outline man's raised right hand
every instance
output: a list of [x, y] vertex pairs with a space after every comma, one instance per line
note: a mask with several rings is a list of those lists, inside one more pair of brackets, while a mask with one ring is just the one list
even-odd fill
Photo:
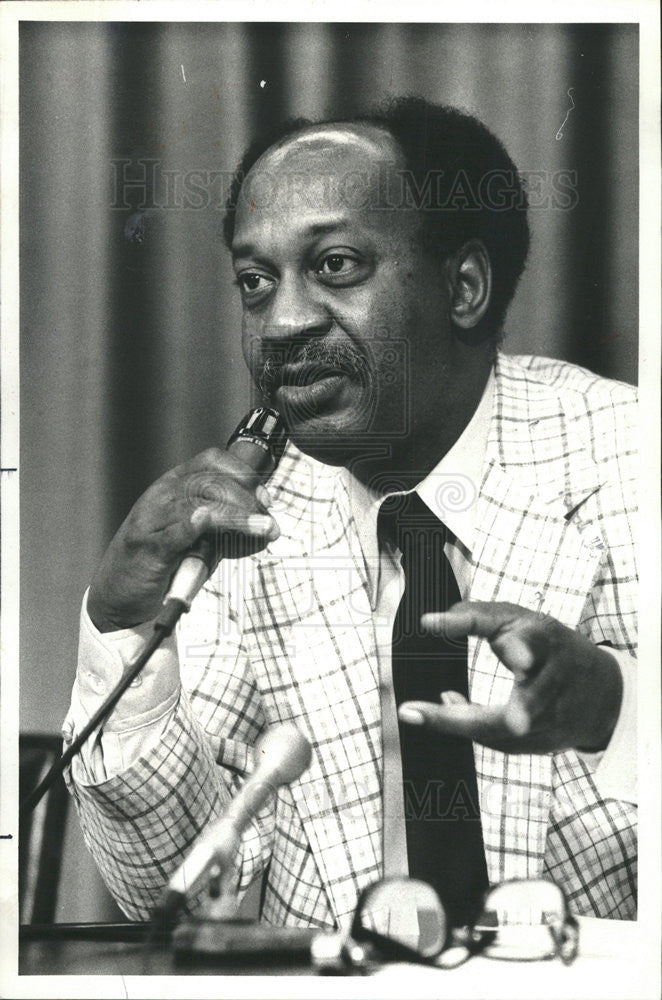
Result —
[[96, 628], [104, 632], [135, 626], [156, 616], [173, 574], [186, 551], [199, 536], [208, 532], [219, 532], [219, 557], [249, 555], [262, 549], [279, 535], [278, 525], [267, 511], [268, 496], [263, 486], [264, 477], [227, 451], [209, 449], [161, 477], [140, 497], [112, 540], [94, 577], [88, 597], [88, 613]]

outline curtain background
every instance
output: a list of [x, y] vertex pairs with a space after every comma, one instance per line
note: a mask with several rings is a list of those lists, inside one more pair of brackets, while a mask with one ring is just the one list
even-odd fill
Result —
[[[74, 673], [80, 597], [108, 541], [138, 495], [162, 472], [211, 444], [222, 443], [248, 405], [251, 394], [239, 347], [240, 311], [220, 233], [222, 184], [194, 171], [230, 173], [251, 137], [284, 114], [314, 116], [350, 114], [388, 96], [414, 92], [476, 113], [501, 138], [521, 171], [576, 171], [576, 202], [570, 210], [540, 206], [531, 213], [533, 240], [530, 261], [506, 324], [505, 350], [561, 357], [633, 383], [637, 372], [638, 249], [637, 244], [638, 54], [636, 25], [576, 25], [51, 23], [23, 22], [20, 29], [21, 283], [21, 730], [57, 731], [66, 712]], [[102, 919], [114, 913], [73, 821], [69, 832], [58, 920]], [[144, 195], [133, 186], [122, 205], [121, 169], [126, 178], [144, 179]], [[186, 173], [189, 188], [176, 190]]]

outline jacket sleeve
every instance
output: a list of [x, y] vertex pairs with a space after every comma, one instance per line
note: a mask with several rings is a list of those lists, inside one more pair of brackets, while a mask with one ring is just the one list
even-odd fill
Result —
[[597, 644], [603, 644], [618, 662], [623, 680], [623, 699], [619, 718], [608, 748], [592, 761], [590, 755], [581, 755], [594, 777], [603, 798], [619, 799], [632, 804], [637, 802], [637, 706], [638, 588], [636, 527], [637, 523], [638, 449], [638, 414], [635, 395], [631, 388], [614, 383], [592, 417], [590, 438], [604, 484], [578, 513], [580, 528], [593, 534], [594, 529], [601, 541], [602, 558], [592, 591], [588, 596], [579, 627]]
[[600, 470], [602, 485], [573, 516], [579, 528], [595, 538], [601, 553], [599, 567], [577, 627], [595, 643], [607, 645], [618, 661], [624, 676], [624, 698], [618, 723], [608, 747], [596, 762], [571, 750], [553, 756], [553, 793], [545, 857], [545, 873], [564, 887], [573, 912], [607, 918], [637, 919], [636, 697], [637, 613], [638, 594], [635, 539], [637, 474], [636, 443], [637, 414], [630, 388], [612, 384], [607, 398], [603, 393], [590, 412], [591, 430], [586, 435]]
[[[158, 900], [171, 873], [178, 867], [207, 823], [221, 815], [253, 766], [253, 746], [266, 725], [236, 616], [220, 589], [208, 584], [196, 599], [191, 612], [182, 621], [176, 646], [164, 652], [160, 666], [164, 674], [178, 664], [182, 683], [174, 693], [164, 724], [143, 723], [150, 712], [143, 702], [139, 713], [133, 716], [124, 709], [108, 720], [109, 740], [116, 739], [118, 730], [131, 733], [138, 754], [121, 771], [106, 773], [103, 766], [103, 732], [95, 747], [96, 771], [83, 758], [75, 759], [66, 779], [77, 808], [85, 840], [114, 898], [131, 919], [147, 919]], [[273, 804], [269, 804], [256, 817], [243, 836], [238, 862], [239, 892], [245, 891], [270, 857], [274, 826]], [[65, 741], [70, 741], [81, 724], [80, 692], [85, 690], [91, 654], [82, 632], [77, 686], [65, 727]], [[93, 710], [88, 691], [86, 710]], [[200, 900], [192, 900], [190, 905], [193, 910]], [[98, 649], [94, 653], [100, 660], [104, 656]]]

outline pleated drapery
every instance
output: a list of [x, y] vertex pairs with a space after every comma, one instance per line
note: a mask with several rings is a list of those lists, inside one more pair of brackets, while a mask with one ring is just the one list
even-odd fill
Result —
[[[610, 376], [635, 382], [637, 367], [637, 126], [638, 62], [637, 25], [68, 23], [23, 21], [20, 26], [21, 286], [21, 728], [56, 731], [66, 711], [74, 671], [79, 600], [108, 541], [140, 492], [163, 471], [226, 437], [250, 402], [250, 389], [239, 347], [240, 309], [221, 235], [221, 195], [249, 139], [284, 116], [350, 115], [390, 96], [413, 93], [475, 112], [502, 140], [530, 183], [533, 239], [530, 261], [506, 324], [505, 349], [567, 358]], [[71, 863], [59, 919], [95, 918], [99, 888], [77, 856]]]

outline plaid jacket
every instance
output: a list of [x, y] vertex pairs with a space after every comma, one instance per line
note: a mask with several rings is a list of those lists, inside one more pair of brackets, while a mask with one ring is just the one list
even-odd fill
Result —
[[[314, 746], [312, 767], [261, 812], [242, 840], [240, 885], [243, 889], [266, 867], [262, 917], [271, 923], [320, 926], [348, 924], [360, 888], [382, 875], [382, 739], [375, 637], [364, 566], [343, 476], [289, 447], [270, 485], [282, 534], [264, 553], [235, 563], [223, 562], [186, 617], [179, 638], [183, 691], [172, 723], [162, 739], [121, 774], [93, 787], [70, 782], [87, 842], [113, 894], [132, 918], [147, 917], [170, 873], [211, 818], [218, 816], [253, 764], [253, 745], [266, 725], [293, 720]], [[633, 653], [637, 642], [632, 505], [636, 482], [632, 439], [636, 416], [633, 390], [564, 363], [537, 358], [500, 356], [497, 361], [494, 408], [478, 504], [470, 597], [508, 601], [546, 612], [597, 641]], [[489, 880], [548, 874], [565, 887], [575, 912], [623, 918], [635, 916], [636, 860], [635, 807], [625, 802], [601, 799], [588, 768], [573, 751], [541, 756], [505, 755], [478, 745], [474, 746]], [[513, 679], [484, 641], [469, 640], [469, 670], [472, 701], [505, 702]]]

